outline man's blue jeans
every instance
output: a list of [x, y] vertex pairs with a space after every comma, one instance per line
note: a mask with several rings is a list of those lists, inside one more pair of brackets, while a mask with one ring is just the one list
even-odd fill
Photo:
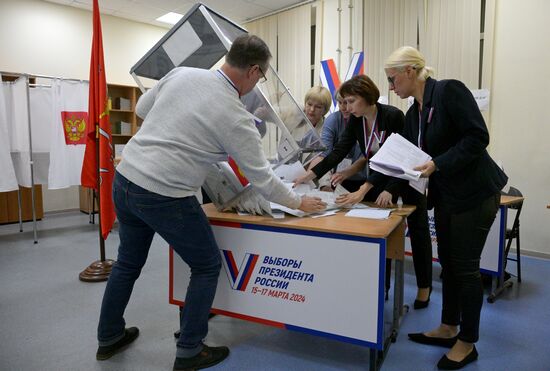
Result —
[[110, 345], [124, 336], [125, 322], [123, 315], [131, 295], [134, 284], [146, 262], [150, 246], [155, 232], [159, 234], [191, 268], [191, 277], [186, 296], [184, 309], [180, 319], [181, 334], [177, 346], [177, 357], [191, 357], [202, 350], [202, 340], [208, 332], [208, 316], [215, 295], [221, 263], [220, 253], [207, 219], [195, 197], [173, 198], [153, 193], [134, 184], [117, 172], [114, 180], [113, 195], [119, 226], [120, 245], [118, 251], [118, 257], [110, 276], [104, 294], [98, 328], [99, 345]]

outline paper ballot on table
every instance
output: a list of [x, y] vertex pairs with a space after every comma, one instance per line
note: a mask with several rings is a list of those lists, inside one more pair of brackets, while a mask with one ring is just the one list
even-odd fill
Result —
[[308, 184], [301, 184], [293, 189], [293, 183], [283, 182], [287, 187], [294, 190], [294, 192], [301, 196], [317, 197], [327, 204], [324, 210], [316, 213], [309, 213], [296, 209], [291, 209], [282, 205], [272, 202], [270, 204], [272, 210], [279, 210], [298, 217], [311, 216], [316, 216], [314, 217], [334, 215], [331, 213], [327, 213], [327, 211], [338, 210], [344, 206], [336, 203], [336, 199], [340, 196], [349, 193], [343, 186], [339, 185], [335, 188], [334, 192], [326, 192], [311, 188]]
[[356, 217], [372, 219], [385, 219], [389, 218], [392, 209], [364, 208], [366, 209], [353, 209], [346, 213], [345, 215], [349, 217]]
[[420, 178], [421, 172], [412, 169], [415, 167], [423, 164], [431, 160], [431, 157], [416, 146], [397, 133], [393, 133], [388, 138], [375, 155], [370, 159], [369, 164], [370, 168], [383, 174], [407, 180], [412, 187], [421, 193], [425, 193], [428, 179]]

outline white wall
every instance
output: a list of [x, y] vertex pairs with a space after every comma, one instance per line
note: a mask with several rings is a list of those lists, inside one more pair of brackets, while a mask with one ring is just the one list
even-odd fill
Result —
[[[92, 37], [92, 12], [42, 1], [20, 0], [0, 0], [0, 71], [27, 73], [88, 80]], [[169, 30], [149, 25], [130, 21], [106, 15], [101, 15], [104, 53], [107, 82], [136, 86], [129, 73], [130, 68]], [[44, 211], [62, 210], [78, 208], [78, 187], [72, 187], [68, 189], [51, 191], [43, 186]]]
[[526, 198], [521, 216], [522, 250], [526, 250], [550, 254], [550, 209], [546, 209], [546, 205], [550, 203], [550, 123], [546, 90], [550, 81], [550, 50], [549, 46], [550, 24], [547, 17], [550, 12], [550, 2], [546, 0], [508, 0], [496, 2], [496, 16], [491, 97], [491, 154], [495, 160], [500, 160], [509, 178], [509, 184], [519, 189]]

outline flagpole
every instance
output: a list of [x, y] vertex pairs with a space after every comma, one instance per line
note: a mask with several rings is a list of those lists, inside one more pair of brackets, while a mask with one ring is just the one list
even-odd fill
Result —
[[[107, 280], [111, 272], [114, 261], [105, 258], [105, 240], [115, 220], [114, 206], [111, 197], [112, 182], [114, 174], [111, 132], [109, 118], [109, 107], [104, 65], [100, 16], [98, 1], [93, 0], [93, 28], [92, 51], [90, 69], [90, 84], [88, 113], [88, 124], [94, 124], [87, 131], [87, 139], [81, 180], [82, 184], [92, 188], [96, 188], [98, 204], [98, 226], [100, 249], [100, 260], [94, 262], [79, 274], [79, 280], [87, 282], [99, 282]], [[92, 166], [87, 165], [96, 161]], [[91, 154], [94, 149], [96, 154]], [[96, 208], [94, 203], [91, 208]], [[106, 230], [102, 231], [104, 225]]]
[[[107, 259], [105, 257], [105, 240], [102, 235], [101, 201], [99, 189], [101, 180], [100, 175], [99, 144], [99, 120], [96, 123], [96, 139], [95, 144], [96, 148], [97, 180], [97, 191], [93, 191], [98, 203], [98, 226], [100, 250], [100, 260], [93, 262], [83, 271], [79, 275], [79, 279], [84, 282], [100, 282], [108, 280], [110, 274], [115, 260]], [[96, 204], [91, 205], [93, 213]]]

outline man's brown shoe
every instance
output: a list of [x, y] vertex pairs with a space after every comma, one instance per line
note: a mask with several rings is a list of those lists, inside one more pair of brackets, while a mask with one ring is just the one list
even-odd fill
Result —
[[134, 341], [138, 337], [139, 333], [139, 329], [136, 327], [132, 327], [126, 329], [123, 337], [119, 340], [113, 344], [106, 346], [99, 346], [96, 355], [96, 360], [105, 360], [111, 358], [115, 354]]
[[188, 358], [176, 358], [174, 363], [173, 370], [176, 371], [192, 371], [207, 368], [215, 365], [219, 363], [225, 359], [229, 354], [229, 350], [226, 346], [215, 347], [211, 347], [204, 345], [202, 350], [196, 355], [192, 357]]

